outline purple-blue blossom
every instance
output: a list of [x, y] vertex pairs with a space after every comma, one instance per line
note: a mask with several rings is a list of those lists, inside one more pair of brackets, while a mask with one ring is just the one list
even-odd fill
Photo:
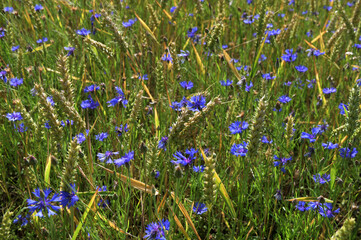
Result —
[[239, 156], [243, 157], [247, 155], [248, 150], [247, 147], [248, 143], [246, 142], [244, 142], [240, 144], [236, 144], [232, 145], [231, 149], [230, 151], [232, 155]]
[[235, 122], [230, 124], [229, 129], [232, 135], [233, 134], [238, 134], [238, 133], [240, 134], [245, 130], [248, 128], [249, 124], [247, 122], [243, 121], [244, 122], [237, 121]]
[[134, 151], [129, 151], [129, 152], [125, 154], [125, 155], [118, 159], [116, 159], [114, 160], [114, 164], [118, 167], [123, 166], [121, 165], [127, 164], [132, 160], [134, 159]]

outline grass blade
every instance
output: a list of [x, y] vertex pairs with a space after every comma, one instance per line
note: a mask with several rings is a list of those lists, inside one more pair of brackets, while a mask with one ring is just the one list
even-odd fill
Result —
[[79, 224], [78, 224], [73, 236], [72, 235], [72, 240], [75, 240], [79, 234], [80, 230], [81, 230], [84, 223], [90, 210], [91, 210], [91, 208], [94, 202], [98, 192], [98, 190], [96, 190], [95, 194], [94, 194], [89, 203], [87, 206], [87, 208], [84, 213]]

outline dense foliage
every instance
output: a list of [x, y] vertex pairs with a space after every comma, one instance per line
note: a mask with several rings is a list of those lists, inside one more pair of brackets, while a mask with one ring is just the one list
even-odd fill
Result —
[[311, 239], [359, 239], [361, 235], [360, 204], [361, 169], [360, 154], [360, 95], [361, 1], [313, 0], [222, 0], [218, 1], [204, 0], [119, 0], [115, 1], [55, 0], [1, 0], [0, 6], [0, 175], [1, 239]]

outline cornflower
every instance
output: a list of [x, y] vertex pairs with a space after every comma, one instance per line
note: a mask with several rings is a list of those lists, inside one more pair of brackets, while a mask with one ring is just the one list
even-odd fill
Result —
[[43, 212], [43, 210], [47, 212], [49, 217], [57, 214], [53, 211], [59, 211], [61, 207], [54, 205], [56, 202], [60, 202], [60, 197], [58, 194], [54, 193], [54, 194], [50, 199], [50, 193], [53, 191], [49, 188], [44, 190], [42, 195], [41, 191], [38, 187], [33, 193], [38, 199], [38, 200], [27, 199], [27, 202], [30, 215], [31, 214], [36, 211], [38, 211], [35, 216], [42, 218], [44, 217]]

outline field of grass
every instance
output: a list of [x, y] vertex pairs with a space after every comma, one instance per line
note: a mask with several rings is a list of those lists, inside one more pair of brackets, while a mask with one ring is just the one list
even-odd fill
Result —
[[313, 0], [96, 0], [0, 0], [0, 239], [292, 239], [361, 239], [361, 218], [359, 206], [361, 202], [361, 126], [360, 122], [361, 86], [361, 1]]

